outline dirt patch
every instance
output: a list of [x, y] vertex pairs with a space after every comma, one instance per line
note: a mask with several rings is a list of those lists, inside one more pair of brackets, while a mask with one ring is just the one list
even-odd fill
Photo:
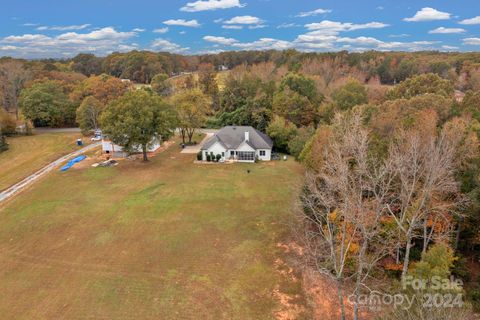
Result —
[[[308, 267], [290, 266], [278, 258], [275, 263], [278, 271], [292, 282], [300, 281], [308, 300], [312, 314], [312, 319], [319, 320], [338, 320], [341, 316], [340, 306], [337, 295], [336, 283], [331, 279], [314, 271], [313, 269]], [[296, 319], [294, 316], [300, 314], [305, 310], [298, 308], [298, 306], [290, 302], [295, 298], [275, 291], [274, 295], [283, 307], [276, 315], [279, 320]], [[300, 261], [305, 250], [295, 242], [289, 243], [277, 243], [277, 248], [281, 248], [285, 254], [289, 255], [294, 261]], [[353, 318], [353, 306], [349, 303], [347, 298], [349, 293], [345, 291], [344, 296], [344, 300], [347, 318]], [[363, 313], [361, 319], [370, 319], [369, 314]], [[295, 274], [302, 274], [299, 280]], [[294, 270], [300, 268], [302, 270]]]

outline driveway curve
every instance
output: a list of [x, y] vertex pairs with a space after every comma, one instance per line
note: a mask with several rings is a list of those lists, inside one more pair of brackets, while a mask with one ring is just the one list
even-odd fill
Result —
[[43, 176], [50, 172], [63, 163], [70, 159], [82, 154], [95, 148], [101, 145], [101, 142], [96, 142], [85, 147], [68, 154], [52, 162], [36, 172], [19, 182], [13, 185], [0, 193], [0, 204], [23, 190]]

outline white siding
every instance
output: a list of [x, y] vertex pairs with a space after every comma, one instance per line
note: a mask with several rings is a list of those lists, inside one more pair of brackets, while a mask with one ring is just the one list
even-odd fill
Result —
[[220, 143], [216, 142], [207, 150], [203, 150], [203, 160], [206, 161], [206, 156], [207, 152], [209, 154], [213, 152], [214, 157], [215, 156], [218, 154], [222, 155], [223, 152], [223, 154], [222, 159], [225, 160], [225, 156], [227, 155], [226, 151], [227, 151]]
[[[102, 140], [102, 149], [104, 153], [112, 153], [110, 154], [116, 153], [114, 154], [124, 153], [122, 147], [113, 143], [112, 141], [108, 140]], [[151, 143], [147, 150], [149, 152], [153, 152], [160, 148], [161, 144], [160, 139], [154, 138]], [[141, 153], [142, 151], [142, 147], [140, 146], [136, 146], [133, 148], [134, 152]]]
[[[271, 159], [271, 149], [257, 149], [256, 154], [259, 160], [264, 161], [270, 161]], [[260, 153], [260, 151], [265, 151], [265, 156], [261, 156]]]

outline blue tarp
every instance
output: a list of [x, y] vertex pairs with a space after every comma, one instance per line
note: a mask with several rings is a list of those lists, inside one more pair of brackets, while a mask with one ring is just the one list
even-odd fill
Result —
[[79, 162], [85, 159], [87, 157], [83, 155], [81, 155], [71, 160], [59, 170], [63, 172], [66, 171], [71, 168], [74, 164]]

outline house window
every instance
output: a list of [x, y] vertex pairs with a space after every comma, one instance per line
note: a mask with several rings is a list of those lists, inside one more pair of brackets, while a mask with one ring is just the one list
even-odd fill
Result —
[[235, 155], [235, 151], [230, 151], [230, 155], [233, 156]]
[[266, 151], [264, 150], [260, 150], [259, 152], [260, 156], [265, 156], [266, 155]]
[[222, 152], [222, 157], [226, 156], [225, 155], [225, 152]]

